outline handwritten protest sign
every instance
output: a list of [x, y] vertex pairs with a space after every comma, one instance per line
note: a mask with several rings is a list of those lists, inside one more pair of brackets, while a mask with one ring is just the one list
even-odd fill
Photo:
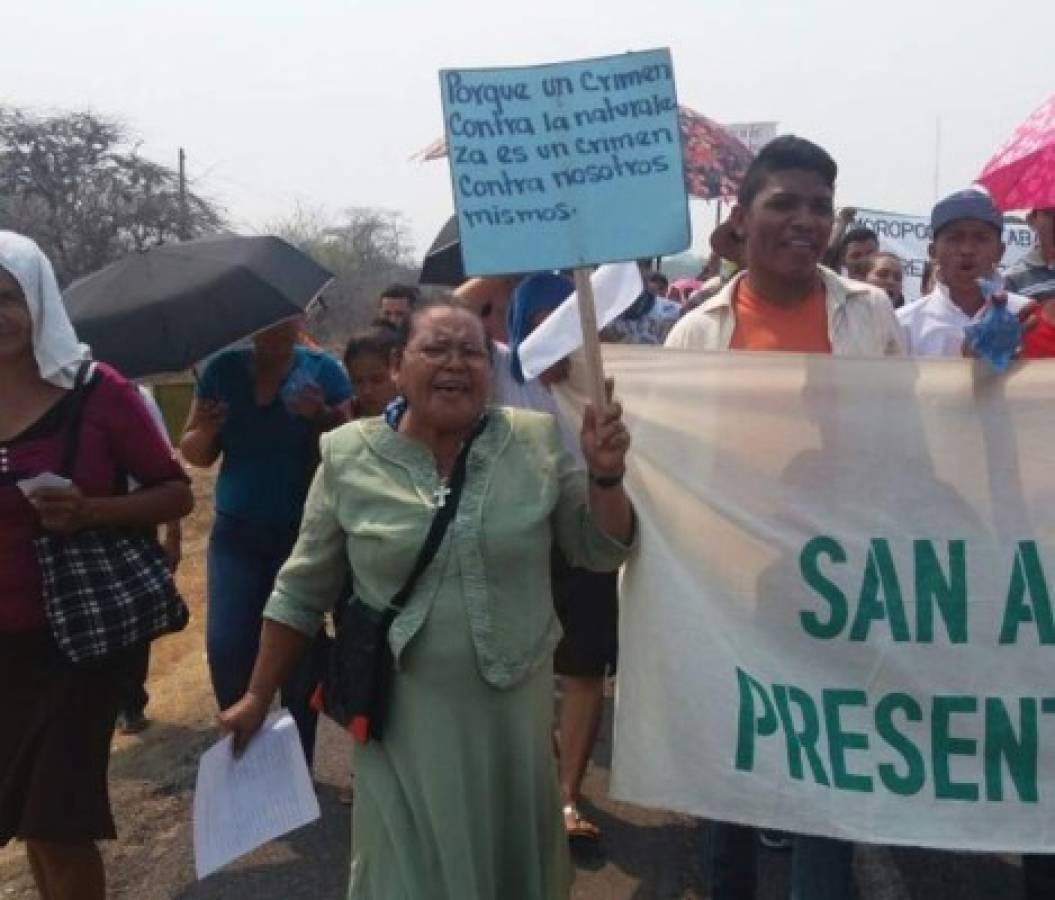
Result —
[[690, 238], [673, 68], [669, 50], [651, 50], [595, 59], [529, 67], [440, 71], [440, 81], [447, 142], [465, 271], [471, 275], [483, 275], [565, 268], [680, 252], [688, 246]]
[[620, 661], [612, 792], [618, 799], [719, 819], [870, 842], [999, 851], [1055, 852], [1055, 685], [1051, 675], [1055, 638], [1055, 469], [1049, 461], [1055, 426], [1044, 399], [1055, 393], [1055, 365], [1033, 360], [999, 378], [965, 360], [855, 359], [779, 353], [718, 354], [608, 347], [604, 364], [617, 381], [634, 442], [626, 481], [638, 516], [640, 547], [624, 571], [620, 592]]

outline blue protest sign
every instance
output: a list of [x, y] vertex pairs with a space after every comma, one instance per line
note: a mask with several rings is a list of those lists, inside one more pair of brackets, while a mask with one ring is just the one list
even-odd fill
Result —
[[672, 254], [688, 247], [690, 235], [672, 59], [667, 48], [556, 64], [513, 68], [442, 70], [440, 78], [446, 135], [465, 272], [475, 275], [537, 271]]

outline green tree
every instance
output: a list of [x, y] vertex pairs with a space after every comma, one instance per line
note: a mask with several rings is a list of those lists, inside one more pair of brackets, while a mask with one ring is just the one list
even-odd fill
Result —
[[224, 226], [223, 214], [215, 205], [189, 189], [181, 203], [177, 172], [140, 156], [138, 144], [121, 123], [86, 111], [43, 116], [0, 106], [0, 225], [33, 237], [51, 259], [62, 284], [96, 270], [130, 252], [154, 244], [216, 232]]

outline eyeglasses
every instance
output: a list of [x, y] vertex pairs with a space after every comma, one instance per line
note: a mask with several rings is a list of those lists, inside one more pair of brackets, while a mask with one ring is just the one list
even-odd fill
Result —
[[437, 366], [446, 365], [454, 361], [457, 356], [466, 366], [475, 368], [485, 366], [489, 363], [490, 357], [486, 350], [472, 345], [426, 344], [420, 347], [408, 348], [410, 352], [416, 353], [431, 365]]

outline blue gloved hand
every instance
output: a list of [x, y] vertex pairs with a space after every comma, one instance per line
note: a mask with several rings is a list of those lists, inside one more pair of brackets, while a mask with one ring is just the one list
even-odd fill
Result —
[[1018, 317], [1008, 311], [1006, 305], [1006, 295], [1002, 291], [1002, 281], [997, 278], [979, 278], [978, 286], [990, 307], [978, 323], [966, 326], [964, 330], [967, 347], [975, 355], [986, 360], [996, 372], [1004, 372], [1019, 349], [1022, 337], [1022, 326]]

